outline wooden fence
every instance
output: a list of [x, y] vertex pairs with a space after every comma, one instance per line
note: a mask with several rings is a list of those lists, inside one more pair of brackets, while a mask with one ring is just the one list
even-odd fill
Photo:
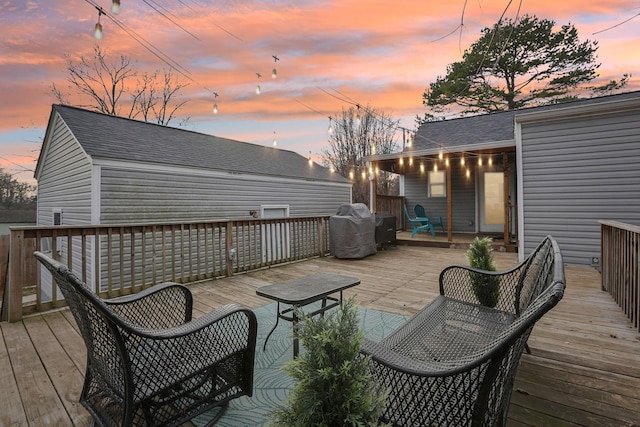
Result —
[[640, 331], [640, 227], [613, 221], [600, 221], [601, 227], [601, 255], [602, 277], [602, 289], [608, 291], [633, 324], [636, 329]]
[[33, 251], [38, 250], [51, 253], [53, 257], [64, 263], [79, 277], [103, 297], [113, 297], [137, 292], [154, 284], [168, 281], [186, 283], [212, 279], [275, 265], [326, 255], [329, 249], [328, 217], [305, 217], [298, 218], [260, 219], [159, 224], [137, 224], [89, 226], [17, 227], [11, 230], [8, 264], [2, 307], [2, 320], [17, 321], [24, 315], [48, 310], [66, 305], [57, 288], [52, 285], [50, 275], [41, 276]]

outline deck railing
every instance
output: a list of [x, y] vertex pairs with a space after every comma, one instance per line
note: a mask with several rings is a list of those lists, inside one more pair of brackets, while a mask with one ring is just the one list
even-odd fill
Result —
[[[80, 278], [102, 296], [113, 297], [134, 293], [158, 283], [169, 281], [187, 283], [222, 277], [279, 264], [326, 255], [329, 249], [328, 217], [313, 217], [149, 224], [37, 227], [16, 227], [11, 229], [8, 272], [2, 307], [2, 320], [17, 321], [24, 315], [49, 310], [66, 304], [48, 275], [40, 275], [40, 269], [35, 267], [36, 259], [31, 254], [36, 250], [48, 252], [65, 264]], [[38, 274], [28, 274], [35, 269]]]
[[636, 329], [640, 331], [640, 226], [633, 225], [612, 221], [600, 221], [601, 227], [601, 256], [602, 278], [602, 288], [609, 292], [633, 324]]

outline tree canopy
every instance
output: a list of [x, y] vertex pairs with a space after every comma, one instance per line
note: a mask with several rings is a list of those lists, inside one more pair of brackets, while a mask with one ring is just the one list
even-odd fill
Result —
[[619, 81], [613, 80], [601, 87], [587, 87], [583, 86], [598, 77], [597, 70], [600, 66], [596, 61], [597, 42], [588, 40], [581, 42], [575, 27], [570, 24], [557, 27], [555, 21], [526, 15], [517, 21], [506, 19], [482, 30], [482, 36], [465, 51], [462, 60], [448, 65], [446, 76], [437, 78], [423, 94], [423, 103], [437, 112], [442, 112], [450, 105], [462, 106], [463, 114], [499, 111], [566, 101], [577, 98], [574, 91], [580, 88], [597, 93], [616, 90], [626, 84], [627, 74]]

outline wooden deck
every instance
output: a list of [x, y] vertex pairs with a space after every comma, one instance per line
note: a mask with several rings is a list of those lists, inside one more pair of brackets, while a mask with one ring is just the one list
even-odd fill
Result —
[[[600, 276], [593, 268], [566, 266], [567, 289], [564, 300], [537, 324], [529, 342], [533, 354], [523, 356], [514, 388], [509, 416], [509, 426], [640, 426], [640, 336], [608, 294], [600, 290]], [[0, 426], [90, 426], [90, 416], [77, 401], [82, 385], [85, 360], [85, 350], [69, 311], [60, 311], [32, 317], [16, 323], [0, 323]], [[355, 295], [361, 306], [410, 316], [436, 296], [438, 275], [442, 268], [453, 263], [465, 263], [464, 250], [398, 245], [361, 260], [340, 260], [330, 257], [301, 262], [218, 280], [191, 285], [196, 300], [195, 307], [199, 313], [229, 302], [239, 302], [254, 308], [270, 302], [257, 296], [254, 289], [263, 285], [316, 272], [331, 272], [359, 276], [362, 284], [346, 291], [345, 296]], [[517, 254], [495, 252], [498, 269], [508, 269], [517, 262]]]

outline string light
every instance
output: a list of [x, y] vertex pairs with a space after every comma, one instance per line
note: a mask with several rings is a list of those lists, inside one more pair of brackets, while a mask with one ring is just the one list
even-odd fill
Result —
[[413, 157], [410, 157], [409, 160], [409, 166], [413, 166]]
[[461, 157], [460, 164], [462, 166], [466, 165], [465, 164], [465, 160], [464, 157]]
[[102, 40], [103, 38], [103, 29], [100, 21], [101, 15], [105, 14], [105, 13], [101, 8], [97, 7], [96, 7], [98, 11], [98, 21], [95, 25], [94, 34], [94, 38], [97, 40]]
[[438, 167], [437, 163], [434, 162], [433, 171], [436, 172], [438, 171]]
[[111, 7], [112, 12], [114, 15], [118, 15], [120, 12], [120, 0], [113, 0], [112, 5], [112, 9]]
[[329, 122], [330, 122], [328, 127], [327, 132], [329, 135], [333, 134], [334, 130], [332, 124], [332, 118], [333, 117], [329, 116]]
[[438, 156], [439, 160], [443, 160], [443, 149], [441, 148], [440, 147]]
[[488, 159], [488, 165], [491, 166], [492, 166], [492, 156], [489, 156]]
[[424, 163], [421, 162], [420, 165], [420, 169], [421, 173], [424, 173], [425, 172], [425, 168]]
[[[272, 79], [276, 79], [277, 77], [277, 71], [274, 64], [274, 67], [271, 74]], [[278, 63], [277, 62], [279, 59], [277, 55], [272, 55], [272, 56], [274, 59], [274, 63]]]
[[402, 157], [399, 159], [399, 165], [402, 166], [404, 165], [404, 161]]
[[213, 113], [214, 114], [218, 114], [218, 108], [217, 103], [214, 103], [213, 110], [212, 109]]
[[354, 172], [352, 169], [349, 173], [349, 176], [352, 181], [354, 178]]
[[275, 138], [276, 133], [277, 132], [273, 131], [274, 135], [273, 141], [273, 145], [274, 147], [277, 146], [277, 142], [276, 137]]
[[480, 155], [478, 158], [478, 166], [482, 166], [483, 163], [482, 158]]
[[466, 172], [466, 177], [469, 178], [470, 178], [470, 171], [467, 167]]
[[446, 167], [449, 167], [450, 164], [448, 156], [445, 160], [445, 163]]

